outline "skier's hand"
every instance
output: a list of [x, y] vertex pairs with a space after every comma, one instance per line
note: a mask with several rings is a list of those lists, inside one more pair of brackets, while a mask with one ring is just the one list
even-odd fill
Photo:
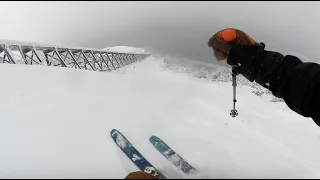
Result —
[[232, 66], [238, 66], [238, 64], [240, 64], [244, 63], [248, 60], [252, 53], [254, 53], [257, 49], [261, 47], [261, 45], [259, 44], [248, 35], [242, 31], [237, 29], [232, 28], [228, 28], [219, 31], [210, 38], [208, 42], [208, 46], [212, 48], [214, 53], [214, 55], [218, 61], [228, 60], [227, 61], [227, 63]]

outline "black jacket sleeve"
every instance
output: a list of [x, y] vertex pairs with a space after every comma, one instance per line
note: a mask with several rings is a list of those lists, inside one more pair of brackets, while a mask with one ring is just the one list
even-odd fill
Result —
[[251, 59], [250, 62], [245, 64], [241, 69], [240, 73], [245, 76], [248, 80], [253, 81], [270, 90], [275, 96], [283, 99], [290, 109], [305, 117], [311, 117], [318, 126], [320, 126], [320, 65], [316, 63], [303, 62], [297, 57], [290, 55], [285, 56], [277, 52], [263, 50], [255, 51], [255, 53], [250, 55]]

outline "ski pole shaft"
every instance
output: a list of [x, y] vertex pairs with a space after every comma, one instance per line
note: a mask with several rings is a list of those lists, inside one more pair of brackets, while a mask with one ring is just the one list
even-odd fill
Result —
[[235, 109], [235, 104], [237, 100], [236, 99], [236, 85], [237, 87], [236, 81], [236, 77], [234, 74], [232, 78], [233, 80], [233, 100], [234, 104], [233, 105], [233, 109]]
[[230, 113], [230, 114], [232, 117], [236, 117], [238, 114], [237, 110], [235, 109], [235, 105], [237, 101], [236, 98], [236, 88], [237, 84], [236, 81], [236, 77], [239, 73], [237, 69], [234, 66], [232, 69], [232, 78], [233, 94], [233, 108]]

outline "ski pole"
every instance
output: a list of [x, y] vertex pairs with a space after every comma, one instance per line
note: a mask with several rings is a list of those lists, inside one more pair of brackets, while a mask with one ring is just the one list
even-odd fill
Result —
[[235, 117], [239, 114], [238, 113], [236, 109], [235, 110], [235, 105], [237, 101], [236, 98], [236, 85], [237, 87], [236, 81], [236, 77], [239, 73], [238, 69], [237, 67], [233, 67], [232, 70], [232, 78], [233, 94], [233, 108], [230, 113], [230, 116]]

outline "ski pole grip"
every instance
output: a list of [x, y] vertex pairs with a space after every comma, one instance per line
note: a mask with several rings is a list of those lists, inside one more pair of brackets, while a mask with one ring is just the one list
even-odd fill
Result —
[[239, 69], [239, 67], [235, 66], [233, 66], [232, 69], [232, 75], [235, 75], [236, 76], [240, 74]]

